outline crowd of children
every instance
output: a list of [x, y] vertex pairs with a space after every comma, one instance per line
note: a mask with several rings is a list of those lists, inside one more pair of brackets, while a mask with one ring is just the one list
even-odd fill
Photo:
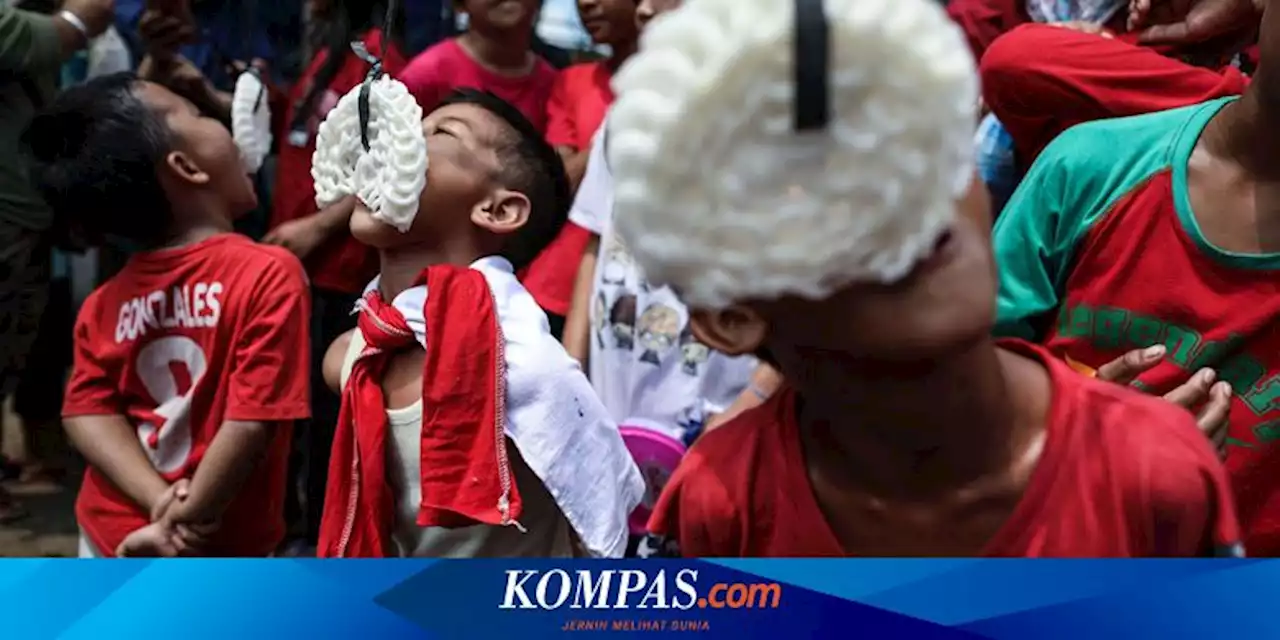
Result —
[[[608, 56], [558, 69], [534, 51], [539, 0], [457, 0], [467, 31], [407, 56], [401, 3], [311, 0], [310, 13], [331, 26], [291, 89], [268, 83], [276, 149], [270, 190], [254, 183], [228, 124], [232, 98], [183, 54], [188, 18], [156, 4], [138, 17], [146, 54], [137, 73], [110, 74], [67, 89], [38, 111], [19, 138], [32, 181], [58, 227], [84, 245], [128, 245], [133, 255], [82, 304], [72, 337], [73, 364], [61, 411], [66, 435], [88, 464], [76, 505], [81, 557], [313, 553], [322, 557], [817, 556], [1200, 556], [1280, 553], [1280, 488], [1270, 475], [1271, 443], [1280, 438], [1273, 272], [1280, 264], [1272, 163], [1280, 97], [1264, 61], [1280, 58], [1280, 9], [1263, 0], [1045, 2], [996, 0], [577, 0], [583, 26]], [[271, 212], [260, 243], [236, 232], [238, 222], [262, 206]]]

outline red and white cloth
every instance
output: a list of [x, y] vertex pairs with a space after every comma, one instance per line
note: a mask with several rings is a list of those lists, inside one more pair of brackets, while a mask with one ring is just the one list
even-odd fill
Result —
[[621, 557], [627, 544], [627, 517], [643, 497], [644, 482], [611, 419], [578, 366], [551, 335], [545, 314], [517, 280], [507, 260], [488, 256], [466, 268], [449, 265], [429, 266], [413, 286], [388, 303], [382, 298], [375, 278], [359, 306], [358, 329], [368, 346], [356, 361], [345, 389], [332, 458], [321, 529], [320, 555], [327, 557], [384, 557], [390, 555], [395, 501], [386, 479], [387, 423], [380, 381], [389, 356], [416, 341], [425, 348], [421, 461], [422, 500], [417, 519], [418, 526], [519, 525], [522, 504], [506, 453], [504, 438], [511, 438], [527, 465], [545, 485], [588, 552], [594, 556]]

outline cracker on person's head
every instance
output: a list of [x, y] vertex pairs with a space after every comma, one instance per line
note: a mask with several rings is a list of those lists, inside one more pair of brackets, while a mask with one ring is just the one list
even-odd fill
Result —
[[795, 295], [820, 298], [854, 281], [892, 282], [906, 275], [953, 219], [956, 201], [972, 178], [971, 142], [979, 93], [974, 63], [960, 31], [931, 0], [825, 0], [828, 123], [817, 131], [796, 131], [795, 25], [798, 0], [695, 0], [653, 21], [643, 36], [640, 48], [613, 80], [617, 98], [608, 121], [608, 156], [615, 183], [615, 216], [619, 230], [651, 280], [676, 286], [691, 306], [721, 307], [737, 301]]

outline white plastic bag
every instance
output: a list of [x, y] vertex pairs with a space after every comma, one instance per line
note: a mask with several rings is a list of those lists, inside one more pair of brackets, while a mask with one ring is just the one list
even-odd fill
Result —
[[133, 66], [129, 51], [123, 39], [114, 27], [110, 27], [90, 43], [88, 50], [88, 63], [86, 79], [132, 70]]

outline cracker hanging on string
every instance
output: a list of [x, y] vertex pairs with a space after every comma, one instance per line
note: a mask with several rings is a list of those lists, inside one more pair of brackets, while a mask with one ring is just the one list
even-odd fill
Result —
[[251, 68], [239, 75], [236, 81], [231, 106], [231, 126], [233, 137], [247, 171], [252, 174], [259, 170], [270, 150], [272, 142], [271, 119], [267, 88], [256, 68]]
[[[609, 165], [615, 180], [616, 226], [651, 281], [675, 285], [690, 305], [717, 308], [739, 301], [795, 295], [821, 299], [854, 282], [892, 283], [904, 277], [928, 254], [956, 216], [954, 201], [964, 193], [973, 175], [972, 139], [979, 93], [975, 65], [961, 32], [933, 0], [826, 0], [815, 5], [801, 0], [698, 0], [664, 15], [645, 30], [639, 50], [614, 77], [615, 100], [607, 124]], [[817, 56], [819, 65], [795, 63], [800, 58]], [[814, 95], [824, 103], [814, 110]]]
[[354, 195], [370, 210], [374, 218], [403, 232], [408, 232], [417, 213], [421, 194], [426, 183], [427, 159], [426, 139], [422, 129], [422, 109], [403, 84], [383, 74], [380, 62], [368, 53], [362, 43], [352, 43], [353, 50], [373, 66], [365, 81], [341, 98], [319, 127], [312, 167], [318, 207], [327, 206], [347, 196]]

